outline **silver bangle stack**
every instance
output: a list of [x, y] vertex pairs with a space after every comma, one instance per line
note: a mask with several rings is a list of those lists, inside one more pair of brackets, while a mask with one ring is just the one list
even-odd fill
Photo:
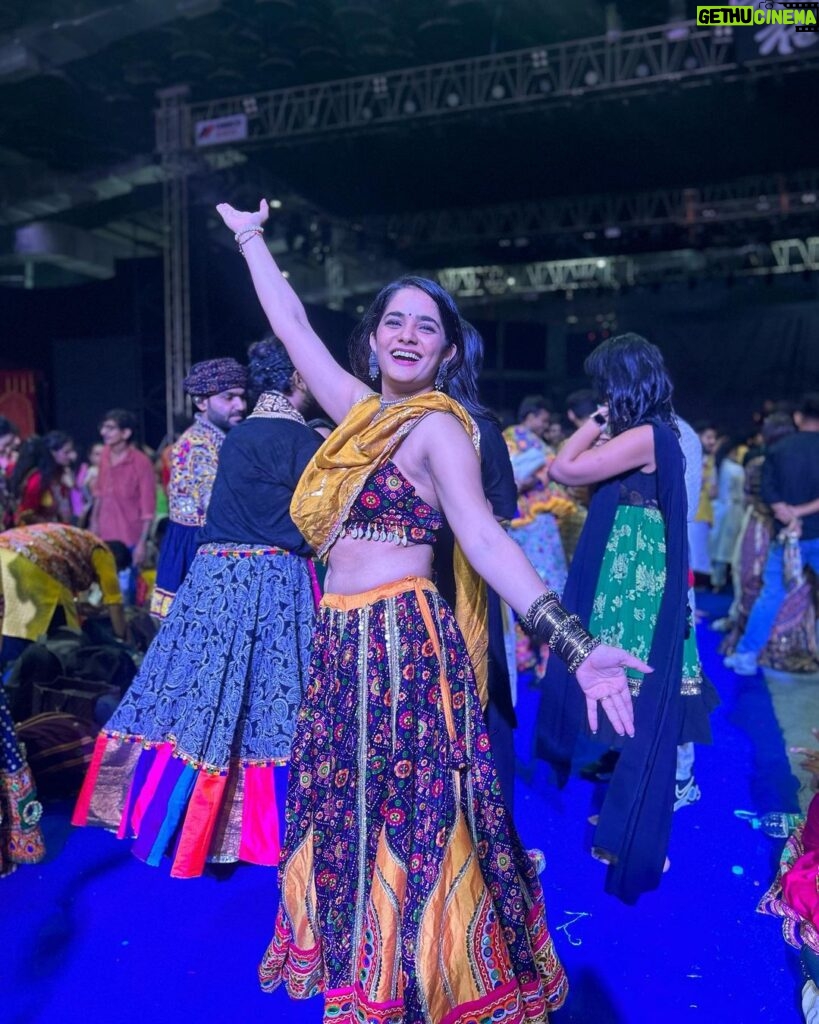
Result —
[[587, 656], [601, 643], [600, 639], [591, 635], [583, 626], [578, 616], [568, 613], [562, 605], [556, 592], [549, 590], [535, 599], [521, 620], [522, 627], [539, 642], [546, 642], [551, 650], [566, 663], [569, 672], [574, 673]]
[[254, 236], [263, 234], [263, 228], [260, 226], [252, 226], [238, 232], [234, 235], [239, 251], [243, 256], [245, 255], [243, 245]]

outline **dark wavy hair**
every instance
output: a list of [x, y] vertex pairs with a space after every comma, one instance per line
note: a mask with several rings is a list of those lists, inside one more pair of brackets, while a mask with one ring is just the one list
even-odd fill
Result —
[[54, 430], [43, 436], [33, 435], [23, 443], [11, 477], [10, 488], [13, 495], [18, 496], [27, 477], [34, 471], [39, 471], [43, 486], [48, 487], [62, 470], [55, 460], [53, 453], [59, 450], [65, 445], [72, 442], [72, 438], [64, 432]]
[[292, 394], [295, 368], [282, 343], [274, 335], [270, 334], [248, 347], [248, 377], [249, 389], [256, 398], [263, 392], [275, 391], [287, 395]]
[[408, 276], [396, 280], [382, 288], [352, 333], [348, 345], [348, 354], [353, 373], [360, 379], [371, 384], [369, 377], [370, 335], [374, 334], [393, 295], [402, 289], [415, 288], [425, 293], [436, 303], [447, 343], [455, 347], [455, 353], [447, 363], [443, 389], [449, 394], [449, 384], [461, 368], [464, 358], [464, 342], [461, 317], [452, 296], [437, 283], [427, 278]]
[[635, 333], [627, 333], [609, 339], [594, 349], [585, 361], [584, 368], [595, 389], [609, 408], [609, 419], [612, 435], [616, 435], [641, 424], [653, 421], [662, 421], [677, 430], [671, 398], [673, 389], [660, 349]]
[[449, 379], [447, 389], [449, 396], [460, 404], [473, 416], [486, 418], [499, 423], [495, 414], [481, 402], [478, 387], [478, 380], [483, 367], [484, 353], [484, 342], [482, 336], [472, 324], [462, 318], [461, 325], [464, 343], [463, 352], [463, 359], [459, 368]]

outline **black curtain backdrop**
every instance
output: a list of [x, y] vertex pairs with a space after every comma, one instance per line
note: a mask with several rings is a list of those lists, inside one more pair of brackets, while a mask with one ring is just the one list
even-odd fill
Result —
[[674, 380], [677, 408], [690, 420], [712, 418], [728, 429], [744, 428], [764, 399], [797, 400], [807, 390], [819, 390], [819, 303], [749, 308], [719, 313], [695, 312], [659, 318], [648, 314], [634, 318], [628, 329], [634, 329], [656, 343], [664, 353]]

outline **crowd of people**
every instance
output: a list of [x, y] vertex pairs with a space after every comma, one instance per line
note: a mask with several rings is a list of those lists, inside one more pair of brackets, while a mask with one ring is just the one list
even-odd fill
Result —
[[[265, 991], [283, 984], [295, 999], [323, 992], [327, 1019], [438, 1022], [479, 1014], [496, 1021], [542, 1020], [566, 998], [567, 980], [548, 929], [536, 858], [522, 847], [513, 821], [515, 692], [520, 672], [542, 691], [535, 746], [564, 782], [580, 736], [595, 739], [601, 754], [592, 776], [607, 783], [590, 854], [607, 863], [606, 890], [630, 904], [661, 883], [674, 811], [698, 800], [693, 744], [710, 742], [709, 714], [718, 701], [696, 652], [696, 588], [733, 589], [735, 602], [724, 622], [726, 664], [741, 674], [761, 664], [807, 672], [817, 667], [813, 572], [819, 569], [819, 396], [809, 394], [796, 409], [771, 408], [747, 438], [721, 437], [713, 424], [690, 426], [673, 410], [671, 382], [659, 348], [633, 333], [606, 340], [587, 359], [588, 389], [571, 393], [560, 412], [541, 395], [526, 396], [515, 416], [499, 417], [481, 403], [477, 386], [483, 343], [446, 292], [432, 281], [408, 276], [383, 288], [352, 333], [349, 372], [331, 358], [264, 242], [265, 203], [255, 212], [218, 207], [238, 243], [273, 334], [249, 346], [246, 365], [226, 357], [195, 364], [185, 381], [195, 420], [158, 454], [138, 446], [134, 414], [115, 408], [101, 416], [98, 443], [78, 469], [72, 438], [56, 430], [20, 443], [14, 425], [0, 418], [0, 579], [4, 598], [1, 658], [7, 681], [44, 636], [106, 618], [114, 645], [134, 642], [125, 608], [142, 604], [158, 624], [131, 683], [100, 719], [72, 821], [111, 829], [150, 865], [171, 857], [171, 875], [184, 878], [239, 861], [278, 867], [279, 900], [274, 935], [258, 970]], [[0, 691], [0, 874], [43, 859], [40, 804], [5, 685]]]

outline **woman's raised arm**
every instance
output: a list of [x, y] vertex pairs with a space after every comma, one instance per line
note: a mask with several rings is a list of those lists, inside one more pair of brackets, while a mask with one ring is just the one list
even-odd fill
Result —
[[602, 406], [596, 415], [600, 418], [591, 417], [574, 432], [563, 444], [549, 467], [549, 474], [552, 479], [567, 486], [582, 486], [600, 482], [634, 469], [651, 471], [655, 468], [653, 431], [650, 424], [644, 424], [630, 429], [603, 443], [598, 443], [605, 428], [607, 410]]
[[281, 272], [263, 238], [263, 226], [269, 215], [268, 203], [263, 198], [257, 211], [251, 212], [238, 211], [228, 204], [218, 204], [217, 210], [225, 223], [233, 232], [248, 265], [256, 292], [273, 332], [283, 343], [292, 361], [318, 403], [333, 420], [340, 423], [353, 403], [369, 391], [368, 387], [339, 365], [310, 325], [303, 304]]

